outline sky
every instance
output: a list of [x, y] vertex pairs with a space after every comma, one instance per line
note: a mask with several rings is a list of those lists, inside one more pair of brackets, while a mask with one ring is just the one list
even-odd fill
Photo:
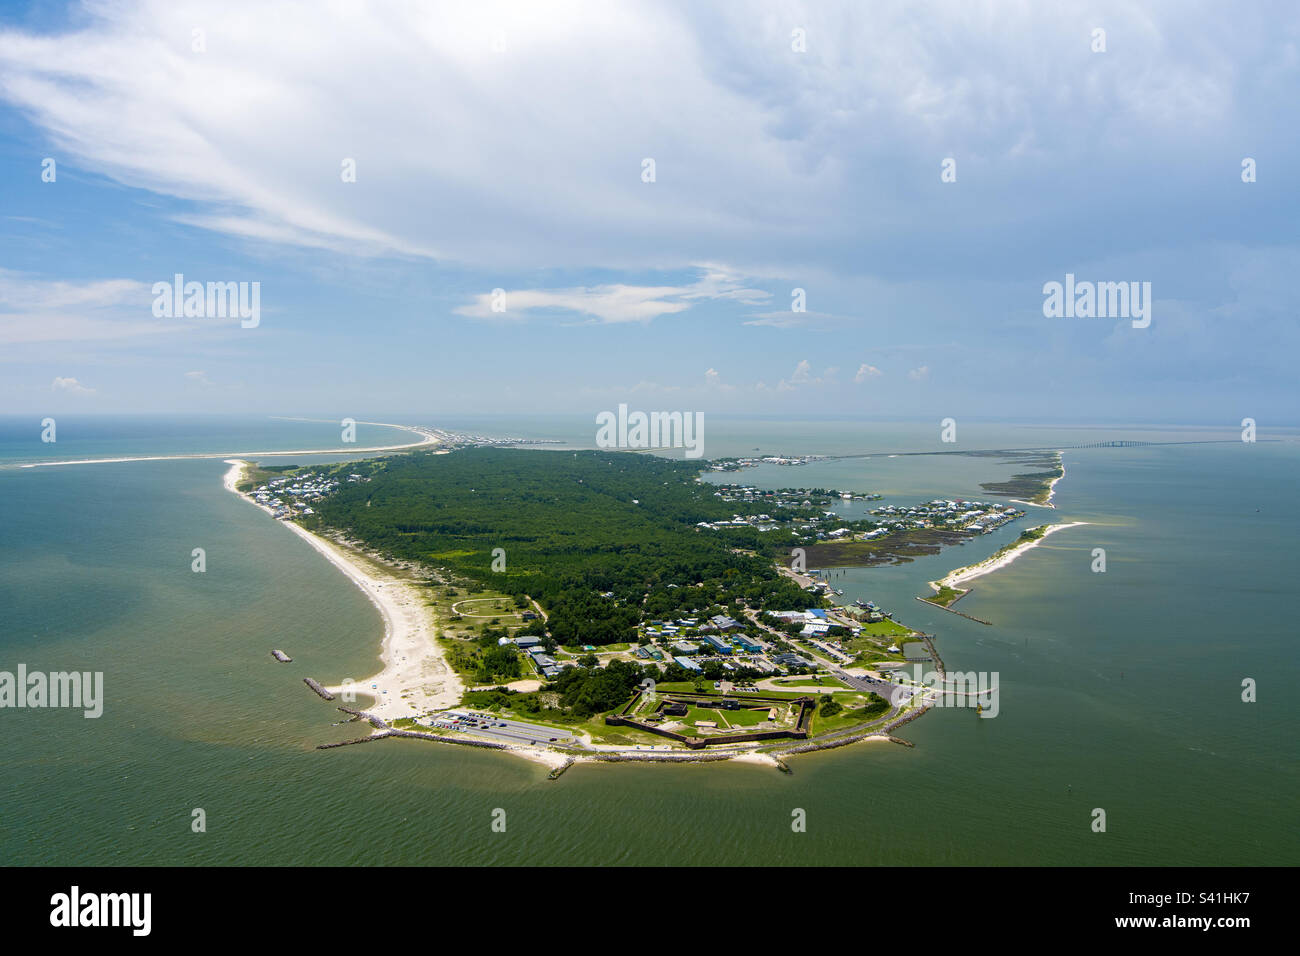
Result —
[[[427, 421], [440, 415], [586, 414], [618, 407], [757, 415], [1197, 423], [1300, 423], [1296, 386], [1300, 60], [1300, 9], [1291, 3], [861, 2], [458, 3], [246, 0], [10, 3], [0, 6], [0, 411], [17, 414], [152, 412], [338, 416]], [[1150, 318], [1045, 315], [1045, 283], [1150, 282]], [[155, 284], [186, 281], [258, 284], [258, 319], [155, 314]]]

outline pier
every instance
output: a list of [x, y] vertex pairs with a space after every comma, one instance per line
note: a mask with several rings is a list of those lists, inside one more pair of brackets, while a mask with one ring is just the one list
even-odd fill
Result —
[[993, 626], [992, 623], [975, 617], [955, 609], [951, 607], [947, 607], [922, 597], [918, 596], [915, 599], [929, 605], [949, 612], [987, 626]]

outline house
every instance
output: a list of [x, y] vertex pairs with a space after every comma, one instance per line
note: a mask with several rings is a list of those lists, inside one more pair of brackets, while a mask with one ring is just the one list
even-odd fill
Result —
[[514, 643], [519, 647], [525, 649], [535, 647], [542, 644], [542, 638], [535, 636], [522, 636], [514, 638]]
[[702, 669], [698, 663], [690, 657], [680, 656], [673, 656], [673, 662], [689, 671], [702, 672]]

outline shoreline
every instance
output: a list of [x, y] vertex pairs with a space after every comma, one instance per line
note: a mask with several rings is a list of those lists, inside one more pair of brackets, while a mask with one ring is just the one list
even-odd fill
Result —
[[[329, 561], [366, 595], [380, 613], [384, 629], [379, 656], [383, 667], [376, 673], [351, 685], [357, 696], [374, 699], [374, 705], [363, 709], [389, 722], [455, 706], [463, 695], [463, 682], [450, 666], [437, 642], [437, 629], [418, 589], [372, 560], [350, 552], [337, 543], [317, 535], [290, 521], [279, 521]], [[222, 479], [225, 488], [266, 513], [272, 512], [235, 487], [251, 463], [242, 459], [226, 459], [231, 466]], [[331, 693], [343, 695], [342, 684], [326, 686]]]
[[308, 455], [351, 455], [361, 453], [404, 450], [438, 443], [439, 439], [432, 431], [423, 428], [389, 423], [359, 422], [358, 424], [378, 425], [406, 430], [422, 436], [419, 441], [395, 445], [356, 448], [310, 449], [303, 450], [206, 453], [69, 460], [56, 460], [19, 464], [19, 468], [51, 467], [55, 466], [150, 461], [257, 458]]
[[1057, 524], [1047, 526], [1042, 535], [1038, 538], [1020, 543], [1004, 552], [990, 557], [975, 564], [955, 569], [939, 580], [926, 582], [937, 594], [944, 587], [966, 591], [960, 585], [1010, 565], [1021, 555], [1037, 546], [1049, 536], [1057, 531], [1088, 524], [1091, 522], [1077, 521]]
[[1010, 499], [1014, 503], [1036, 507], [1042, 507], [1055, 510], [1056, 506], [1052, 501], [1055, 494], [1055, 485], [1065, 477], [1066, 471], [1063, 454], [1058, 452], [1060, 462], [1061, 474], [1049, 481], [1047, 490], [1048, 492], [1046, 500], [1042, 502], [1027, 501], [1019, 499]]

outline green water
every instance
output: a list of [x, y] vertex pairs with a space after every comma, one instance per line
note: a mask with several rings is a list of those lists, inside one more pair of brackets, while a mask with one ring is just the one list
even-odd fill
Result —
[[[1295, 823], [1300, 803], [1295, 596], [1298, 522], [1292, 496], [1300, 446], [1290, 443], [1069, 451], [1067, 473], [1049, 520], [1093, 522], [1055, 535], [1006, 569], [980, 579], [959, 608], [995, 623], [989, 628], [913, 601], [928, 579], [981, 558], [1018, 533], [1012, 528], [905, 566], [847, 570], [836, 586], [894, 609], [902, 620], [936, 634], [948, 668], [999, 672], [1000, 715], [984, 721], [965, 710], [935, 711], [903, 728], [914, 749], [874, 742], [792, 759], [793, 775], [750, 765], [578, 766], [551, 783], [543, 767], [506, 756], [401, 740], [317, 752], [315, 744], [358, 735], [300, 681], [360, 678], [376, 669], [381, 622], [364, 596], [294, 535], [222, 489], [220, 461], [186, 461], [0, 471], [0, 669], [103, 670], [107, 701], [98, 721], [74, 711], [0, 710], [0, 858], [16, 864], [509, 864], [754, 863], [777, 864], [1252, 864], [1300, 862]], [[772, 483], [854, 483], [916, 497], [978, 493], [977, 481], [1006, 477], [951, 458], [871, 459], [779, 470]], [[1240, 702], [1242, 677], [1258, 680], [1259, 703]], [[1107, 573], [1089, 571], [1095, 546], [1107, 550]], [[194, 547], [207, 550], [207, 573], [189, 570]], [[191, 833], [191, 810], [206, 810], [207, 833]], [[793, 809], [807, 811], [807, 833], [791, 832]], [[1089, 830], [1097, 806], [1107, 813], [1107, 833]], [[491, 830], [495, 808], [507, 811], [506, 833]], [[272, 647], [287, 649], [295, 663], [275, 664]]]

